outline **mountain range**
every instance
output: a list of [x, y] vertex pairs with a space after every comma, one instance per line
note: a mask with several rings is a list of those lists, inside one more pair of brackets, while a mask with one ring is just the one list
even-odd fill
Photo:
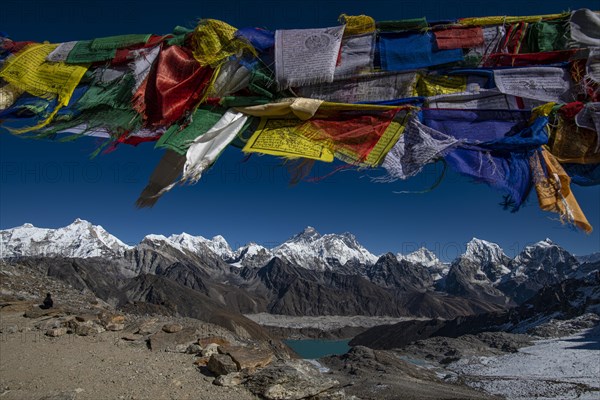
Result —
[[466, 251], [450, 263], [442, 263], [429, 249], [421, 248], [409, 254], [372, 254], [350, 233], [321, 235], [311, 226], [274, 248], [267, 248], [253, 242], [234, 250], [221, 235], [209, 239], [184, 233], [167, 237], [162, 235], [148, 235], [135, 246], [127, 245], [98, 225], [78, 219], [66, 227], [55, 229], [37, 228], [30, 224], [0, 231], [0, 257], [9, 262], [19, 262], [44, 269], [46, 273], [67, 281], [83, 290], [91, 290], [100, 297], [116, 304], [147, 302], [163, 307], [171, 307], [180, 314], [192, 313], [190, 305], [169, 304], [168, 293], [162, 291], [179, 287], [195, 292], [212, 307], [242, 313], [264, 312], [293, 315], [376, 315], [450, 318], [499, 310], [524, 303], [544, 287], [592, 273], [594, 269], [588, 267], [598, 255], [577, 258], [548, 238], [525, 248], [514, 258], [509, 258], [497, 244], [474, 238], [466, 246]]

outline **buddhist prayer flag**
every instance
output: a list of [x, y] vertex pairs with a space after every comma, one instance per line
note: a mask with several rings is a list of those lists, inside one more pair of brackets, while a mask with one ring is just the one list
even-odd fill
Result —
[[460, 174], [490, 186], [506, 197], [502, 204], [516, 212], [532, 192], [537, 193], [540, 209], [557, 213], [562, 221], [588, 232], [592, 230], [569, 185], [600, 185], [600, 15], [596, 11], [583, 9], [552, 15], [477, 17], [435, 22], [422, 18], [378, 21], [367, 15], [343, 15], [327, 28], [281, 29], [249, 26], [239, 29], [223, 21], [203, 19], [192, 29], [177, 27], [166, 33], [137, 33], [52, 44], [0, 38], [0, 124], [14, 133], [31, 132], [26, 136], [67, 141], [90, 135], [103, 141], [93, 154], [152, 141], [164, 153], [136, 204], [147, 208], [178, 184], [197, 182], [228, 145], [241, 148], [244, 153], [270, 155], [293, 161], [292, 183], [306, 176], [314, 162], [334, 163], [333, 172], [347, 168], [382, 168], [386, 174], [374, 181], [387, 182], [416, 176], [425, 165], [439, 161]]
[[288, 88], [294, 86], [302, 86], [327, 82], [332, 82], [334, 75], [344, 31], [344, 26], [319, 29], [309, 29], [277, 30], [275, 34], [275, 66], [276, 78], [281, 88]]
[[393, 71], [407, 70], [416, 69], [456, 62], [463, 60], [463, 53], [461, 49], [443, 50], [437, 50], [435, 47], [435, 38], [433, 34], [428, 32], [424, 33], [416, 33], [410, 32], [390, 33], [381, 33], [379, 40], [379, 49], [381, 56], [381, 65], [383, 69]]

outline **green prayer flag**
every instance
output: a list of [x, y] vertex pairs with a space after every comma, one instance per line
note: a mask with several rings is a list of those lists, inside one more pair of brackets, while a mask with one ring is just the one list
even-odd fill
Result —
[[194, 140], [205, 133], [216, 124], [225, 112], [223, 108], [217, 109], [206, 107], [201, 107], [196, 110], [191, 117], [189, 124], [182, 129], [179, 124], [175, 124], [171, 125], [158, 141], [155, 147], [168, 149], [184, 155]]
[[528, 47], [529, 52], [545, 52], [549, 51], [562, 50], [566, 48], [567, 40], [568, 21], [564, 20], [560, 20], [556, 21], [546, 21], [534, 23], [529, 25], [527, 33], [527, 38], [526, 42]]
[[380, 21], [376, 22], [376, 28], [381, 31], [392, 31], [413, 30], [417, 30], [427, 28], [428, 24], [425, 17], [421, 18], [407, 19], [400, 20], [390, 21]]
[[99, 62], [111, 60], [116, 56], [116, 48], [108, 49], [93, 49], [91, 40], [78, 41], [68, 55], [65, 61], [68, 64], [83, 64]]
[[91, 43], [89, 47], [93, 50], [109, 50], [122, 48], [145, 43], [151, 38], [151, 34], [129, 34], [125, 35], [121, 35], [94, 39]]

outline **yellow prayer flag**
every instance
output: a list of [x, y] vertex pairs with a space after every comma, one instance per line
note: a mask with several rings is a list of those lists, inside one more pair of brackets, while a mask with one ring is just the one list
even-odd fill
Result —
[[0, 73], [0, 77], [19, 90], [25, 91], [35, 96], [50, 99], [58, 96], [58, 104], [46, 119], [35, 126], [11, 131], [18, 134], [38, 129], [48, 124], [56, 114], [60, 108], [67, 105], [76, 87], [87, 70], [89, 66], [49, 62], [45, 59], [59, 45], [53, 44], [34, 44], [26, 47], [21, 51], [6, 61]]
[[569, 13], [562, 13], [558, 14], [539, 15], [529, 16], [499, 16], [479, 17], [465, 18], [457, 20], [459, 24], [465, 26], [478, 26], [497, 25], [517, 23], [521, 22], [532, 23], [538, 22], [542, 20], [549, 20], [567, 17], [571, 14]]
[[418, 79], [416, 87], [416, 95], [427, 97], [439, 95], [465, 92], [467, 87], [467, 80], [466, 76], [447, 76], [445, 75], [421, 74]]
[[59, 45], [53, 44], [34, 44], [27, 47], [13, 57], [8, 58], [0, 72], [0, 76], [16, 88], [27, 92], [37, 97], [50, 98], [58, 96], [60, 106], [66, 106], [79, 82], [87, 70], [88, 66], [48, 62], [45, 58]]
[[205, 19], [200, 22], [193, 32], [191, 40], [194, 58], [203, 66], [209, 65], [214, 67], [218, 65], [228, 57], [244, 50], [248, 50], [255, 54], [254, 48], [250, 44], [235, 38], [236, 28], [222, 21], [211, 19]]
[[325, 143], [313, 141], [302, 135], [298, 130], [299, 126], [304, 122], [297, 119], [293, 119], [269, 118], [265, 117], [261, 119], [259, 126], [247, 143], [243, 150], [247, 154], [252, 152], [292, 158], [306, 158], [318, 160], [326, 162], [332, 162], [334, 157], [332, 152], [326, 147]]
[[339, 18], [340, 23], [345, 24], [344, 36], [358, 35], [366, 33], [374, 32], [376, 29], [376, 25], [375, 20], [371, 17], [366, 15], [350, 16], [345, 14], [341, 14]]
[[[387, 154], [396, 143], [405, 129], [406, 123], [406, 118], [402, 121], [392, 121], [376, 145], [371, 151], [365, 160], [364, 164], [370, 167], [375, 167], [381, 164]], [[405, 117], [409, 114], [406, 112]]]

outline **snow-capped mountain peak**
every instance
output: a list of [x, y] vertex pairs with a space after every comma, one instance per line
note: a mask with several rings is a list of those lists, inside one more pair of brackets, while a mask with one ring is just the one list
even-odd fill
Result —
[[489, 242], [478, 238], [474, 238], [466, 244], [466, 251], [462, 256], [477, 262], [484, 264], [488, 264], [492, 263], [497, 264], [503, 264], [507, 262], [509, 258], [498, 244]]
[[232, 258], [228, 262], [235, 266], [244, 267], [261, 267], [267, 264], [273, 257], [272, 251], [258, 244], [252, 242], [239, 248], [235, 251]]
[[77, 218], [74, 222], [64, 227], [55, 229], [45, 228], [38, 228], [29, 223], [10, 229], [0, 231], [1, 238], [0, 257], [4, 258], [26, 256], [57, 256], [86, 258], [91, 257], [113, 257], [122, 256], [125, 251], [133, 248], [107, 232], [101, 225], [94, 225], [88, 221]]
[[446, 264], [442, 263], [434, 253], [425, 247], [422, 247], [408, 254], [403, 254], [399, 253], [395, 255], [398, 261], [405, 261], [413, 264], [417, 264], [427, 268], [431, 274], [433, 280], [438, 281], [444, 278], [448, 273], [450, 267]]
[[422, 247], [408, 254], [404, 254], [398, 253], [396, 256], [399, 261], [403, 261], [404, 260], [413, 263], [417, 263], [423, 265], [427, 267], [432, 267], [441, 264], [441, 262], [433, 252], [424, 247]]
[[290, 242], [304, 242], [308, 243], [313, 242], [317, 240], [321, 237], [320, 233], [313, 227], [309, 226], [307, 226], [303, 231], [295, 235], [287, 241]]
[[508, 268], [510, 259], [498, 244], [476, 238], [472, 238], [467, 244], [465, 253], [459, 257], [458, 261], [463, 260], [467, 260], [478, 266], [479, 270], [478, 276], [482, 277], [485, 276], [492, 282], [497, 283], [505, 276], [512, 271]]
[[208, 247], [212, 251], [223, 259], [227, 259], [233, 256], [233, 251], [223, 236], [217, 235], [211, 239], [207, 239], [202, 236], [194, 236], [184, 232], [180, 234], [174, 234], [168, 237], [168, 240], [193, 253], [197, 253], [202, 251], [204, 247]]
[[356, 262], [367, 265], [373, 264], [377, 261], [377, 257], [364, 248], [356, 239], [354, 235], [347, 233], [341, 234], [330, 234], [320, 235], [313, 227], [307, 227], [303, 231], [272, 250], [273, 255], [281, 258], [301, 267], [311, 269], [321, 269], [332, 268], [331, 261], [337, 261], [340, 265], [344, 265], [349, 261], [353, 260]]
[[575, 269], [579, 263], [575, 257], [567, 251], [549, 239], [546, 239], [525, 247], [512, 262], [514, 273], [517, 275], [528, 274], [528, 271], [538, 271], [548, 266], [554, 266], [558, 267], [557, 273], [565, 273], [570, 270]]

